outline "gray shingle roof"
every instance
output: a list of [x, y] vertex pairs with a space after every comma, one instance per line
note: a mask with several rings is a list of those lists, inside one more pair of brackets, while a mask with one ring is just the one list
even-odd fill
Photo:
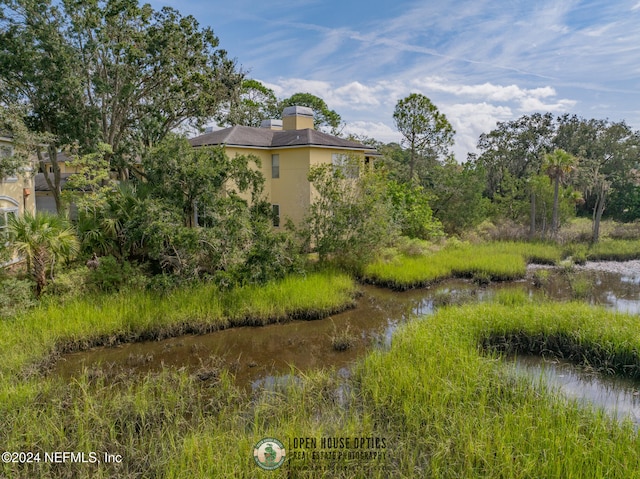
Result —
[[[46, 181], [44, 173], [37, 173], [34, 178], [35, 191], [42, 191], [40, 192], [51, 191]], [[61, 173], [60, 178], [61, 176], [61, 187], [63, 188], [67, 180], [73, 173]], [[49, 172], [48, 177], [53, 180], [53, 174]]]
[[270, 149], [303, 146], [332, 147], [343, 149], [362, 150], [374, 154], [378, 153], [371, 147], [312, 129], [292, 130], [272, 130], [268, 129], [242, 126], [235, 126], [228, 128], [204, 134], [189, 140], [192, 146], [196, 147], [200, 146], [221, 145], [241, 147], [266, 148]]

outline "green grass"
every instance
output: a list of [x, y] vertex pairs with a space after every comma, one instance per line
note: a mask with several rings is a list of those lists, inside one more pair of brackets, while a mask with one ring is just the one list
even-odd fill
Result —
[[595, 261], [602, 260], [622, 261], [640, 258], [640, 240], [607, 239], [595, 244], [573, 243], [564, 245], [550, 243], [498, 242], [478, 244], [471, 244], [454, 241], [439, 250], [431, 251], [425, 248], [419, 254], [407, 254], [393, 249], [376, 261], [366, 266], [363, 277], [365, 281], [401, 290], [411, 288], [425, 286], [449, 277], [463, 277], [501, 281], [522, 278], [526, 272], [526, 263], [557, 265], [565, 258], [571, 263], [583, 263], [587, 260]]
[[397, 476], [420, 470], [419, 477], [498, 477], [511, 478], [556, 477], [594, 478], [605, 477], [636, 477], [640, 472], [640, 440], [630, 424], [620, 425], [602, 413], [579, 407], [508, 373], [501, 361], [489, 354], [482, 354], [479, 344], [501, 350], [556, 353], [600, 367], [639, 377], [640, 363], [637, 352], [640, 348], [639, 322], [637, 317], [613, 313], [576, 303], [535, 305], [509, 294], [499, 300], [506, 304], [483, 304], [441, 310], [427, 321], [410, 323], [396, 335], [390, 351], [370, 354], [357, 372], [364, 401], [377, 423], [387, 425], [390, 435], [396, 435], [412, 446], [402, 450]]
[[509, 372], [508, 367], [490, 351], [553, 351], [632, 375], [638, 375], [640, 337], [637, 317], [609, 312], [582, 304], [531, 304], [522, 292], [507, 291], [498, 295], [495, 303], [443, 308], [427, 320], [406, 324], [396, 333], [390, 351], [374, 351], [361, 361], [349, 380], [327, 370], [297, 375], [298, 379], [274, 388], [251, 393], [237, 389], [224, 371], [207, 378], [182, 371], [167, 370], [140, 378], [120, 376], [108, 383], [85, 375], [70, 382], [54, 378], [24, 381], [2, 390], [0, 440], [7, 451], [105, 451], [123, 455], [122, 464], [61, 464], [0, 465], [0, 474], [16, 478], [98, 477], [247, 478], [267, 476], [252, 462], [252, 447], [263, 437], [276, 437], [286, 444], [294, 437], [384, 437], [387, 457], [382, 461], [350, 461], [343, 459], [313, 464], [307, 473], [299, 469], [302, 463], [291, 458], [287, 467], [268, 473], [269, 477], [317, 477], [548, 478], [628, 478], [640, 475], [640, 440], [630, 424], [621, 424], [602, 413], [566, 401], [547, 390]]
[[555, 245], [538, 243], [497, 242], [475, 245], [461, 243], [446, 247], [435, 252], [419, 256], [397, 255], [389, 259], [381, 259], [365, 267], [364, 280], [398, 289], [404, 289], [427, 285], [440, 280], [451, 277], [487, 277], [492, 280], [511, 280], [524, 277], [527, 263], [555, 264], [561, 260], [561, 249]]
[[[302, 374], [292, 370], [298, 379], [270, 390], [249, 392], [236, 388], [231, 377], [214, 363], [202, 365], [206, 374], [168, 369], [142, 377], [122, 375], [108, 378], [88, 372], [72, 381], [25, 371], [59, 351], [192, 332], [200, 332], [238, 325], [259, 324], [296, 317], [313, 318], [350, 305], [356, 288], [348, 276], [322, 273], [224, 292], [205, 285], [159, 297], [145, 293], [77, 300], [62, 305], [42, 304], [28, 314], [0, 322], [0, 442], [5, 450], [43, 452], [60, 451], [109, 452], [124, 457], [121, 464], [0, 464], [0, 476], [16, 478], [96, 477], [101, 478], [188, 478], [319, 477], [548, 478], [627, 478], [640, 476], [640, 438], [629, 423], [622, 425], [600, 412], [581, 407], [510, 373], [498, 354], [517, 352], [555, 354], [600, 370], [640, 378], [640, 318], [578, 303], [532, 303], [523, 291], [504, 290], [496, 295], [495, 302], [442, 308], [424, 321], [416, 321], [399, 328], [388, 351], [373, 351], [359, 363], [348, 380], [328, 370]], [[257, 469], [251, 456], [254, 444], [268, 435], [286, 442], [293, 437], [384, 437], [387, 444], [385, 461], [364, 462], [341, 459], [314, 465], [309, 473], [296, 469], [300, 463], [267, 474]], [[485, 273], [507, 278], [533, 258], [548, 261], [559, 256], [556, 249], [522, 247], [518, 242], [478, 246], [458, 245], [433, 254], [432, 260], [453, 275]], [[510, 266], [490, 264], [497, 259]]]
[[587, 254], [588, 259], [594, 261], [602, 260], [621, 261], [640, 259], [640, 240], [605, 239], [591, 246]]
[[99, 345], [112, 345], [124, 342], [157, 339], [189, 333], [203, 333], [238, 325], [263, 324], [295, 318], [315, 318], [328, 315], [351, 306], [356, 292], [356, 287], [352, 279], [345, 275], [330, 273], [316, 273], [305, 276], [293, 276], [261, 286], [248, 286], [222, 292], [212, 285], [201, 285], [175, 291], [164, 298], [145, 292], [79, 298], [63, 304], [45, 303], [19, 317], [0, 321], [0, 374], [18, 375], [28, 365], [44, 361], [56, 353], [80, 350]]

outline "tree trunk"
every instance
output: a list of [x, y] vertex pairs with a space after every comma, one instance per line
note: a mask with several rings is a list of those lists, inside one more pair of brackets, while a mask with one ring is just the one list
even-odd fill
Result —
[[414, 171], [415, 163], [415, 147], [412, 141], [411, 149], [410, 168], [410, 169], [408, 181], [408, 184], [412, 184], [413, 180]]
[[64, 213], [64, 207], [61, 196], [61, 176], [59, 164], [57, 160], [57, 149], [53, 146], [49, 146], [47, 151], [49, 160], [53, 171], [53, 179], [47, 170], [44, 157], [41, 150], [38, 147], [37, 154], [40, 168], [43, 172], [45, 180], [54, 199], [57, 213], [61, 215]]
[[599, 240], [600, 226], [602, 215], [605, 209], [605, 196], [604, 191], [601, 190], [597, 196], [595, 205], [594, 206], [593, 220], [592, 243], [597, 243]]
[[45, 286], [47, 281], [46, 276], [46, 255], [44, 251], [40, 250], [36, 251], [33, 257], [33, 276], [36, 283], [36, 294], [39, 298]]
[[551, 234], [554, 239], [557, 235], [559, 229], [558, 220], [558, 212], [559, 190], [559, 186], [560, 180], [559, 176], [556, 176], [554, 186], [554, 197], [552, 219]]
[[536, 222], [536, 199], [535, 194], [532, 190], [530, 197], [531, 198], [530, 203], [530, 221], [529, 240], [533, 240], [535, 236]]

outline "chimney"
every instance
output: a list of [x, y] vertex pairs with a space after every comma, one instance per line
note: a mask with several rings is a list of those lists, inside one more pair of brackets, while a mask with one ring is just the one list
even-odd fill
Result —
[[284, 109], [283, 114], [283, 130], [314, 129], [313, 118], [313, 111], [310, 107], [296, 106], [292, 106]]
[[282, 130], [283, 128], [283, 124], [282, 120], [272, 119], [268, 119], [266, 120], [262, 120], [261, 125], [260, 123], [260, 128], [264, 128], [272, 130]]

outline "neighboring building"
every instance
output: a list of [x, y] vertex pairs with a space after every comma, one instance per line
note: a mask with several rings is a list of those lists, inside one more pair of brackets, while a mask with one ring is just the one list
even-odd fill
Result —
[[[57, 210], [55, 200], [52, 192], [45, 178], [45, 173], [53, 181], [54, 176], [52, 163], [50, 162], [48, 152], [43, 155], [44, 161], [44, 167], [40, 166], [39, 171], [35, 176], [35, 185], [34, 185], [36, 200], [36, 207], [37, 211], [42, 211], [56, 214]], [[71, 159], [65, 152], [58, 152], [56, 159], [60, 170], [61, 188], [63, 188], [69, 176], [77, 172], [77, 167], [70, 165]]]
[[375, 157], [380, 155], [373, 148], [315, 130], [313, 122], [313, 111], [306, 107], [296, 106], [285, 108], [282, 120], [266, 120], [260, 128], [241, 126], [236, 126], [206, 133], [190, 140], [191, 145], [195, 147], [217, 145], [223, 145], [229, 157], [251, 154], [260, 158], [262, 165], [261, 170], [265, 178], [265, 193], [274, 210], [274, 226], [282, 226], [287, 217], [295, 223], [300, 223], [313, 199], [314, 192], [307, 178], [311, 166], [323, 164], [343, 165], [346, 157], [359, 159], [363, 164], [367, 164]]
[[[24, 173], [2, 178], [0, 180], [0, 235], [4, 235], [6, 231], [9, 217], [22, 215], [27, 211], [35, 215], [35, 205], [34, 182], [31, 165], [25, 165]], [[0, 134], [0, 157], [4, 157], [13, 155], [13, 141], [11, 137]]]
[[[57, 210], [54, 195], [49, 186], [43, 173], [37, 173], [34, 178], [35, 182], [34, 186], [35, 192], [36, 207], [37, 211], [50, 212], [48, 213], [57, 214]], [[61, 188], [64, 188], [68, 178], [75, 173], [61, 173], [60, 177]], [[49, 177], [53, 180], [53, 173], [49, 173]]]

